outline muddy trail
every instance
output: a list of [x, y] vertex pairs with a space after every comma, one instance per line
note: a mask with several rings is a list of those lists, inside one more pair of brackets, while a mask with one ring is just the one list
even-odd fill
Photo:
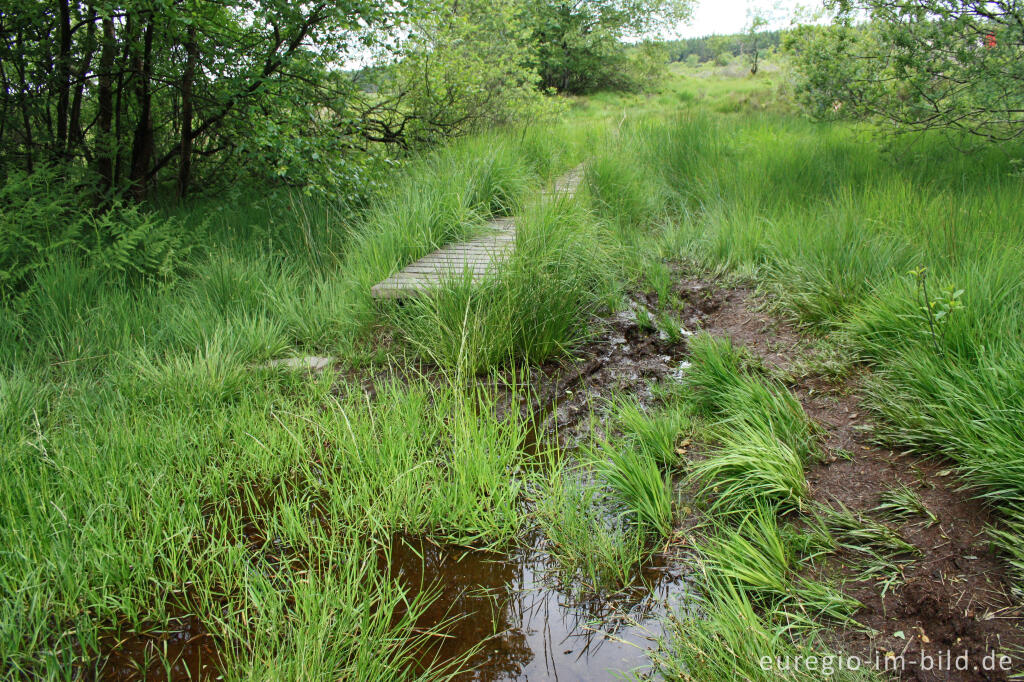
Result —
[[[995, 670], [985, 671], [983, 661], [995, 652], [1016, 654], [1024, 643], [1024, 611], [1011, 594], [1012, 583], [1005, 566], [992, 550], [984, 528], [994, 521], [986, 507], [963, 490], [949, 462], [879, 445], [868, 410], [859, 394], [865, 370], [854, 370], [851, 376], [834, 377], [812, 340], [764, 310], [766, 301], [747, 288], [728, 288], [696, 277], [680, 281], [677, 293], [691, 304], [702, 328], [713, 335], [730, 337], [762, 361], [767, 368], [782, 377], [810, 418], [823, 428], [823, 459], [808, 466], [807, 476], [813, 501], [833, 509], [848, 510], [856, 517], [885, 525], [915, 549], [896, 557], [889, 575], [866, 578], [854, 569], [864, 557], [854, 548], [841, 546], [822, 571], [825, 577], [844, 582], [843, 591], [865, 605], [853, 617], [871, 631], [847, 627], [831, 631], [833, 647], [886, 667], [886, 658], [901, 667], [901, 680], [1008, 680], [1007, 671], [1000, 671], [996, 654]], [[924, 515], [897, 521], [878, 512], [884, 491], [905, 487], [915, 492], [925, 504]], [[968, 670], [956, 670], [956, 658], [965, 654]]]
[[[498, 397], [498, 409], [517, 410], [532, 422], [524, 451], [555, 447], [568, 457], [577, 443], [603, 432], [608, 400], [629, 396], [646, 406], [658, 402], [652, 384], [680, 379], [688, 366], [687, 336], [701, 329], [745, 347], [794, 392], [810, 417], [822, 427], [824, 458], [808, 465], [807, 476], [815, 502], [883, 522], [875, 511], [881, 494], [899, 483], [917, 492], [936, 522], [912, 518], [886, 524], [916, 550], [896, 560], [897, 579], [864, 578], [853, 569], [861, 558], [854, 550], [841, 549], [815, 576], [844, 582], [843, 590], [865, 606], [853, 617], [872, 631], [854, 628], [828, 630], [833, 648], [870, 660], [901, 655], [908, 662], [900, 676], [908, 680], [1007, 680], [1006, 674], [978, 670], [931, 672], [914, 665], [922, 653], [934, 656], [967, 652], [972, 661], [1024, 644], [1006, 570], [989, 548], [984, 529], [991, 520], [985, 508], [962, 491], [944, 464], [877, 445], [869, 416], [858, 396], [861, 377], [830, 373], [813, 340], [763, 311], [764, 302], [749, 289], [678, 273], [674, 292], [686, 330], [670, 335], [650, 324], [658, 304], [654, 298], [634, 293], [627, 309], [597, 324], [593, 339], [572, 358], [529, 368], [532, 398], [517, 402], [500, 377], [479, 380]], [[424, 590], [436, 598], [416, 624], [418, 632], [442, 630], [443, 636], [429, 637], [416, 649], [415, 669], [463, 667], [462, 680], [619, 680], [624, 672], [649, 672], [648, 650], [656, 646], [664, 617], [692, 602], [685, 552], [656, 553], [634, 573], [632, 583], [613, 594], [600, 594], [560, 580], [541, 533], [534, 533], [512, 552], [496, 553], [434, 544], [423, 538], [396, 536], [377, 554], [377, 569], [403, 586], [409, 600]], [[161, 631], [104, 638], [100, 679], [133, 680], [164, 673], [142, 662], [162, 647], [171, 663], [169, 679], [216, 679], [218, 656], [214, 637], [194, 618], [180, 618]], [[445, 381], [444, 375], [427, 365], [361, 369], [337, 367], [339, 392], [359, 384], [372, 400], [377, 381], [404, 377]], [[254, 525], [247, 546], [268, 546]]]

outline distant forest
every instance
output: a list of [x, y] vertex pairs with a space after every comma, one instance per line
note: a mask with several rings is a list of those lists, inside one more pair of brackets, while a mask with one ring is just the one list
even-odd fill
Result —
[[[698, 63], [714, 60], [722, 55], [729, 54], [733, 57], [748, 53], [753, 40], [752, 34], [744, 33], [728, 35], [716, 35], [668, 41], [664, 44], [667, 50], [670, 62], [680, 62], [687, 61], [690, 55], [696, 55]], [[778, 30], [759, 32], [756, 35], [758, 50], [777, 49], [781, 43], [783, 31]]]

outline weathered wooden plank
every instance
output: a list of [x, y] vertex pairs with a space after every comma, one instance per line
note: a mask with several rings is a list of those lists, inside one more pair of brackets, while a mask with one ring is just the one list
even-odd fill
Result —
[[[495, 272], [510, 256], [515, 246], [515, 217], [497, 217], [490, 220], [486, 226], [495, 231], [465, 242], [447, 245], [415, 261], [372, 287], [370, 291], [374, 298], [397, 298], [416, 295], [437, 287], [445, 281], [469, 276], [473, 282], [478, 282]], [[556, 180], [551, 190], [543, 192], [544, 196], [559, 195], [570, 196], [576, 192], [582, 178], [582, 165], [575, 168]]]

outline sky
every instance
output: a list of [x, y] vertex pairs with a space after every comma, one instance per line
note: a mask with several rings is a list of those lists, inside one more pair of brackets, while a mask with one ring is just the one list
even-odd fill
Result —
[[809, 10], [820, 9], [822, 5], [821, 0], [780, 0], [776, 2], [761, 0], [697, 0], [691, 21], [679, 26], [677, 32], [679, 37], [699, 37], [714, 34], [729, 34], [742, 32], [748, 21], [748, 11], [760, 9], [763, 14], [772, 16], [777, 18], [769, 28], [781, 28], [789, 25], [791, 18], [802, 8], [803, 14], [809, 14]]

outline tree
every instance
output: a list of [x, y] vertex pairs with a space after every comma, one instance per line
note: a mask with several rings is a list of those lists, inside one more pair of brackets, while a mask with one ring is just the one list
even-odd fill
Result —
[[92, 169], [101, 195], [126, 194], [141, 200], [162, 178], [175, 183], [179, 195], [185, 196], [197, 171], [208, 174], [244, 171], [245, 164], [225, 165], [230, 158], [241, 162], [255, 128], [290, 126], [282, 144], [313, 130], [296, 116], [298, 109], [307, 114], [338, 95], [338, 80], [327, 77], [350, 53], [374, 38], [375, 32], [394, 24], [394, 12], [371, 0], [319, 0], [298, 4], [283, 0], [95, 0], [17, 0], [0, 8], [0, 178], [15, 167], [31, 170], [40, 162]]
[[1015, 0], [845, 0], [829, 5], [834, 15], [833, 25], [801, 27], [790, 43], [801, 78], [799, 90], [805, 103], [820, 117], [843, 116], [886, 122], [901, 132], [939, 128], [994, 141], [1016, 138], [1024, 132], [1024, 61], [1020, 57], [1024, 41], [1024, 5]]
[[359, 97], [354, 109], [368, 139], [406, 149], [432, 144], [444, 138], [467, 133], [488, 125], [527, 121], [550, 110], [553, 103], [546, 101], [538, 87], [539, 78], [532, 66], [529, 33], [523, 22], [523, 7], [517, 0], [423, 0], [409, 6], [409, 34], [391, 66], [376, 70], [373, 88]]
[[756, 75], [759, 68], [759, 61], [761, 44], [760, 39], [763, 28], [768, 24], [768, 19], [762, 11], [758, 9], [748, 9], [748, 17], [747, 26], [745, 32], [747, 51], [751, 75]]
[[588, 2], [571, 1], [523, 0], [525, 4], [524, 20], [529, 29], [534, 52], [534, 66], [540, 77], [541, 86], [563, 92], [578, 94], [605, 88], [624, 88], [632, 84], [628, 67], [628, 58], [623, 40], [673, 26], [688, 16], [690, 9], [689, 0], [592, 0]]

